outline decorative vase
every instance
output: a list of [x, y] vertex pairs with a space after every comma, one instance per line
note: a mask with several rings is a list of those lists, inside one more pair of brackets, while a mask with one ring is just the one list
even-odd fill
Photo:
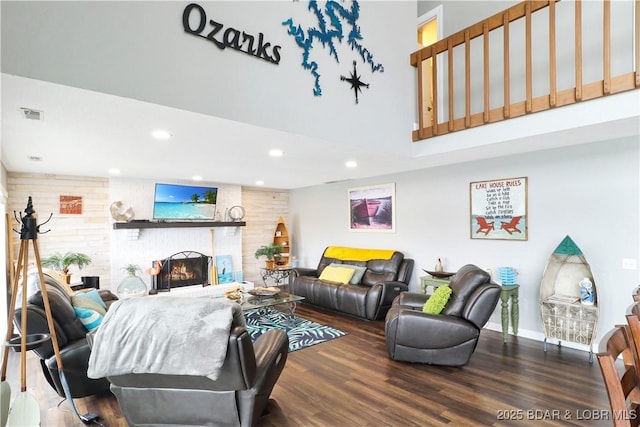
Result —
[[443, 265], [440, 258], [438, 258], [435, 267], [435, 272], [443, 272], [444, 270]]
[[121, 282], [117, 288], [117, 293], [119, 298], [124, 299], [141, 296], [145, 295], [147, 291], [146, 285], [142, 279], [138, 276], [134, 274], [129, 273], [129, 275]]
[[265, 265], [266, 269], [274, 269], [275, 265], [275, 261], [273, 260], [267, 260], [266, 262], [265, 260]]

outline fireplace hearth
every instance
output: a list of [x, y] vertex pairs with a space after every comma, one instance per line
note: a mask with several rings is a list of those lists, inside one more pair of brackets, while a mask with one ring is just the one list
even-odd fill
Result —
[[[190, 251], [185, 251], [174, 254], [163, 260], [159, 260], [160, 266], [160, 271], [154, 276], [152, 281], [154, 289], [159, 292], [168, 291], [174, 288], [195, 285], [201, 285], [205, 286], [209, 284], [209, 274], [211, 262], [211, 257], [198, 252]], [[157, 263], [155, 260], [154, 263], [157, 269]]]

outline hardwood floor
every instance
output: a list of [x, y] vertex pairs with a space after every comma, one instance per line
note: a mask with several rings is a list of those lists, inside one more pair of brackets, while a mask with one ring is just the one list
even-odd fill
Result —
[[[527, 426], [603, 426], [611, 425], [608, 400], [597, 361], [589, 365], [587, 353], [551, 345], [545, 353], [540, 342], [514, 337], [505, 345], [499, 332], [484, 330], [476, 350], [468, 366], [461, 368], [442, 367], [396, 362], [388, 358], [384, 338], [384, 325], [383, 321], [369, 322], [300, 305], [296, 312], [299, 316], [346, 331], [346, 336], [289, 354], [286, 366], [273, 392], [267, 414], [260, 419], [259, 427], [328, 426]], [[41, 405], [42, 426], [83, 426], [70, 412], [69, 405], [61, 400], [45, 381], [36, 358], [31, 354], [28, 363], [28, 391], [33, 394]], [[81, 413], [92, 412], [100, 414], [102, 425], [113, 427], [128, 425], [121, 414], [116, 399], [109, 394], [74, 400]], [[14, 396], [19, 390], [19, 357], [13, 352], [10, 358], [9, 379]]]

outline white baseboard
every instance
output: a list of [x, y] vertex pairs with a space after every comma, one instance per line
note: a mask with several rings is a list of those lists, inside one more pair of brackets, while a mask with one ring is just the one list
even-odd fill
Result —
[[[530, 339], [541, 342], [540, 349], [544, 350], [544, 341], [545, 337], [543, 333], [538, 331], [525, 330], [519, 329], [517, 336]], [[590, 346], [567, 341], [561, 341], [561, 346], [586, 352], [590, 352], [591, 350]], [[502, 333], [502, 325], [494, 322], [488, 322], [484, 328]], [[547, 338], [547, 348], [552, 345], [558, 345], [559, 340], [552, 338]], [[510, 324], [509, 332], [509, 336], [513, 336]]]

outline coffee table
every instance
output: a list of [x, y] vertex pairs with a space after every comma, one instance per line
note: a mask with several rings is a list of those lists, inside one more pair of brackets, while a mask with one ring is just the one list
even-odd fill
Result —
[[241, 305], [242, 311], [259, 310], [266, 310], [268, 308], [281, 305], [286, 306], [290, 316], [293, 317], [297, 303], [305, 299], [304, 297], [283, 292], [281, 292], [273, 296], [255, 296], [244, 294], [242, 300]]

